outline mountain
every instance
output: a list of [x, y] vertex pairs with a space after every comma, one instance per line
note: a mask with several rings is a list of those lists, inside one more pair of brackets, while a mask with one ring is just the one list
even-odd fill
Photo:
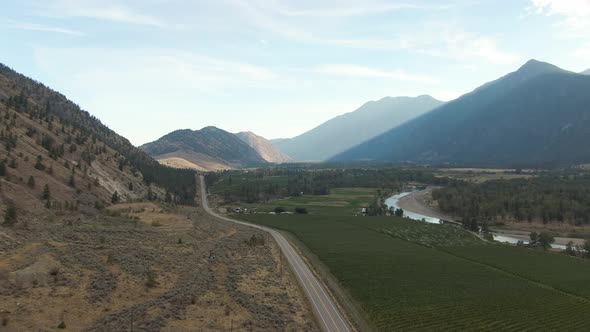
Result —
[[273, 163], [285, 163], [291, 161], [289, 157], [277, 148], [268, 140], [251, 132], [240, 132], [235, 135], [247, 144], [256, 151], [262, 158], [268, 162]]
[[587, 75], [590, 75], [590, 69], [588, 69], [584, 71], [579, 74]]
[[435, 108], [444, 103], [426, 95], [414, 97], [386, 97], [377, 101], [367, 102], [355, 111], [341, 115], [325, 122], [312, 130], [293, 138], [272, 140], [273, 144], [292, 158], [299, 161], [317, 161], [326, 160], [338, 154], [386, 131]]
[[0, 209], [5, 210], [10, 206], [15, 208], [20, 220], [32, 223], [60, 215], [66, 217], [70, 214], [96, 215], [97, 209], [114, 201], [140, 200], [146, 198], [164, 197], [167, 190], [179, 202], [190, 203], [194, 201], [195, 184], [194, 173], [164, 167], [92, 116], [62, 95], [35, 81], [18, 73], [4, 65], [0, 65]]
[[265, 165], [266, 161], [252, 148], [235, 135], [215, 127], [207, 127], [194, 131], [189, 129], [179, 130], [170, 133], [153, 142], [142, 145], [141, 149], [162, 163], [171, 166], [191, 168], [199, 170], [213, 170]]
[[488, 165], [533, 165], [577, 163], [590, 161], [590, 149], [583, 142], [590, 141], [590, 76], [569, 72], [547, 63], [531, 60], [516, 71], [497, 80], [483, 85], [472, 92], [445, 104], [432, 111], [357, 146], [335, 157], [334, 160], [369, 160], [402, 162], [483, 164]]

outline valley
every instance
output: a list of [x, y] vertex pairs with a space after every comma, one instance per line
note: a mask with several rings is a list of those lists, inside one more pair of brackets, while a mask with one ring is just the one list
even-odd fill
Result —
[[[306, 254], [317, 273], [322, 277], [362, 330], [403, 330], [440, 331], [473, 330], [508, 331], [524, 328], [541, 329], [580, 329], [586, 319], [585, 313], [590, 302], [585, 275], [590, 271], [590, 261], [558, 253], [491, 242], [486, 242], [460, 227], [449, 225], [433, 225], [392, 216], [364, 216], [359, 213], [363, 207], [370, 207], [384, 188], [342, 188], [330, 188], [330, 194], [293, 196], [253, 203], [235, 202], [219, 207], [218, 211], [251, 223], [272, 227], [281, 231]], [[234, 212], [236, 205], [247, 212]], [[228, 180], [227, 175], [218, 185]]]

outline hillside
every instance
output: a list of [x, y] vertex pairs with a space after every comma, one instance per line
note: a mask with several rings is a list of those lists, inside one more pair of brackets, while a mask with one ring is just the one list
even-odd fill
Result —
[[588, 69], [584, 71], [579, 74], [590, 75], [590, 69]]
[[142, 145], [141, 149], [162, 163], [172, 166], [182, 164], [189, 168], [200, 170], [213, 170], [265, 165], [266, 161], [252, 148], [235, 135], [221, 129], [214, 127], [206, 127], [202, 129], [193, 131], [189, 129], [179, 130], [170, 133], [153, 142]]
[[565, 71], [547, 63], [531, 60], [516, 71], [471, 92], [399, 127], [385, 133], [335, 157], [334, 160], [366, 160], [431, 163], [449, 163], [515, 166], [582, 163], [590, 160], [590, 149], [580, 143], [590, 140], [590, 133], [587, 129], [590, 123], [590, 77]]
[[444, 103], [426, 95], [415, 97], [386, 97], [377, 101], [369, 101], [355, 111], [338, 116], [299, 136], [289, 139], [278, 139], [272, 141], [279, 149], [292, 158], [299, 161], [317, 161], [326, 160], [340, 153], [403, 123], [435, 108]]
[[163, 167], [99, 121], [62, 95], [0, 64], [0, 161], [1, 209], [6, 210], [8, 206], [15, 207], [20, 220], [31, 220], [44, 219], [58, 213], [81, 211], [87, 214], [93, 214], [97, 208], [110, 204], [116, 191], [117, 201], [125, 201], [164, 196], [167, 189], [177, 201], [192, 203], [194, 195], [194, 177], [191, 173]]
[[291, 161], [291, 158], [285, 154], [273, 145], [273, 143], [263, 137], [257, 135], [251, 132], [240, 132], [235, 135], [259, 153], [262, 158], [268, 162], [273, 163], [283, 163]]

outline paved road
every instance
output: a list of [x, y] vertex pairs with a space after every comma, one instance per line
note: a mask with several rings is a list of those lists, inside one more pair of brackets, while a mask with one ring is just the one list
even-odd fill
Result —
[[331, 298], [324, 289], [315, 276], [299, 255], [281, 233], [273, 229], [224, 217], [216, 213], [208, 206], [206, 190], [203, 176], [200, 176], [200, 180], [202, 203], [204, 210], [209, 214], [220, 219], [252, 227], [268, 232], [273, 236], [296, 275], [298, 280], [312, 304], [314, 312], [317, 316], [323, 330], [330, 332], [348, 332], [352, 330], [345, 318], [339, 311]]

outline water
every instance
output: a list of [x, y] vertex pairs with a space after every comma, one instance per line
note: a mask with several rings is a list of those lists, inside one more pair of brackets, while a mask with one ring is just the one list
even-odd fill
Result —
[[[414, 220], [423, 221], [434, 224], [440, 224], [440, 219], [435, 217], [429, 216], [406, 210], [404, 210], [404, 217], [406, 217]], [[397, 209], [399, 208], [398, 203], [400, 199], [415, 192], [414, 190], [410, 192], [403, 192], [399, 194], [394, 195], [385, 200], [385, 205], [390, 208]], [[506, 242], [512, 244], [517, 244], [518, 241], [523, 241], [523, 244], [528, 244], [529, 241], [517, 238], [504, 235], [500, 235], [496, 233], [493, 233], [494, 240], [500, 242]], [[565, 245], [553, 244], [551, 246], [552, 248], [565, 249], [566, 247]]]
[[[416, 220], [423, 220], [429, 223], [440, 224], [440, 219], [435, 217], [428, 216], [410, 211], [404, 210], [404, 217]], [[396, 209], [400, 208], [398, 205], [398, 201], [402, 198], [414, 192], [403, 192], [392, 196], [385, 200], [385, 205], [391, 208]]]

